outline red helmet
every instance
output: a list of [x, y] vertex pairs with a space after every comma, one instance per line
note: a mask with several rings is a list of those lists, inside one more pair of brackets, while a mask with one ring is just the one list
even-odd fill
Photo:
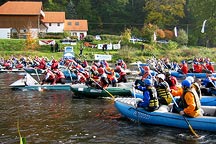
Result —
[[97, 70], [97, 67], [94, 65], [90, 68], [95, 71]]
[[150, 70], [149, 66], [143, 66], [144, 71], [150, 71]]
[[101, 67], [99, 68], [98, 69], [98, 73], [102, 75], [104, 73], [104, 69]]
[[116, 66], [116, 70], [121, 70], [121, 66]]

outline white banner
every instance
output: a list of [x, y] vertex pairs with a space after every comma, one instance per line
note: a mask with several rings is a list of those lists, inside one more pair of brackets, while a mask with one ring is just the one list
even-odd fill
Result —
[[39, 40], [39, 45], [49, 45], [53, 44], [54, 45], [55, 44], [55, 40]]
[[112, 55], [107, 55], [95, 54], [95, 60], [105, 60], [109, 61], [112, 60]]

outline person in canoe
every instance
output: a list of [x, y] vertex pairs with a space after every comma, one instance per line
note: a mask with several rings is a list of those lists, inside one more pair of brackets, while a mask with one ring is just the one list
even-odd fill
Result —
[[144, 80], [145, 86], [138, 85], [140, 86], [134, 85], [135, 89], [137, 89], [143, 91], [143, 101], [138, 102], [137, 105], [138, 107], [142, 107], [146, 110], [149, 111], [153, 111], [158, 109], [159, 107], [159, 102], [157, 97], [157, 93], [155, 87], [154, 87], [151, 79], [146, 79]]
[[116, 66], [114, 71], [118, 73], [119, 75], [118, 79], [118, 83], [122, 82], [126, 83], [127, 81], [127, 75], [125, 71], [122, 67], [118, 65], [119, 66]]
[[53, 58], [51, 66], [51, 70], [56, 71], [57, 71], [59, 64], [60, 63], [56, 60], [54, 59]]
[[179, 73], [186, 74], [188, 73], [188, 66], [185, 60], [183, 60], [180, 66], [180, 69], [178, 71]]
[[45, 76], [42, 81], [41, 85], [45, 84], [46, 83], [50, 83], [51, 85], [55, 85], [56, 83], [56, 79], [55, 75], [50, 69], [46, 69], [45, 72]]
[[144, 86], [144, 80], [148, 78], [148, 79], [152, 79], [152, 75], [151, 75], [149, 66], [144, 66], [142, 67], [144, 71], [144, 74], [143, 74], [141, 79], [139, 79], [135, 80], [135, 85], [140, 84], [142, 86]]
[[180, 98], [177, 100], [176, 101], [178, 105], [178, 108], [174, 103], [173, 107], [172, 112], [179, 113], [181, 115], [183, 115], [189, 117], [195, 117], [202, 116], [201, 107], [200, 99], [195, 89], [191, 87], [191, 83], [190, 81], [185, 79], [185, 80], [182, 81], [182, 87], [177, 90], [178, 91], [172, 90], [171, 91], [173, 95], [180, 95]]
[[125, 62], [121, 59], [118, 60], [116, 65], [119, 66], [121, 66], [121, 68], [126, 69], [127, 69], [127, 66]]
[[62, 71], [58, 70], [60, 69], [56, 69], [52, 71], [54, 72], [52, 73], [54, 73], [56, 77], [55, 76], [56, 82], [57, 83], [65, 84], [66, 80], [65, 76]]
[[114, 87], [116, 87], [117, 83], [117, 79], [115, 75], [114, 69], [113, 69], [110, 67], [109, 67], [105, 69], [105, 74], [106, 72], [109, 83], [110, 84]]
[[191, 87], [195, 89], [200, 99], [201, 99], [202, 95], [200, 85], [197, 81], [199, 80], [195, 81], [194, 78], [192, 76], [188, 76], [187, 78], [186, 76], [186, 80], [189, 80], [191, 83]]
[[172, 101], [172, 97], [170, 91], [171, 91], [169, 85], [165, 80], [165, 75], [163, 74], [158, 74], [156, 77], [157, 80], [155, 84], [156, 89], [158, 97], [159, 103], [160, 104], [165, 105], [169, 105]]
[[214, 67], [212, 63], [213, 62], [207, 62], [206, 64], [206, 68], [212, 73], [214, 73], [215, 69], [214, 71]]
[[104, 68], [100, 67], [99, 69], [98, 67], [99, 79], [99, 84], [100, 86], [98, 88], [106, 89], [109, 85], [109, 82], [106, 74], [105, 73]]
[[165, 74], [165, 80], [169, 85], [170, 89], [174, 89], [177, 90], [178, 89], [177, 86], [178, 82], [176, 78], [177, 77], [171, 76], [171, 72], [170, 71], [166, 69]]

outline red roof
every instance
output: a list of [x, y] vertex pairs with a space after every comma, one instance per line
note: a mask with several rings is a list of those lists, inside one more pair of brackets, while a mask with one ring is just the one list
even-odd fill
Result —
[[40, 15], [40, 12], [42, 8], [42, 2], [35, 2], [19, 1], [9, 1], [0, 6], [0, 14], [3, 15]]
[[71, 31], [69, 30], [76, 31], [88, 31], [88, 27], [87, 20], [65, 20], [64, 26], [64, 30]]
[[44, 19], [42, 19], [43, 22], [48, 23], [56, 22], [57, 24], [59, 22], [64, 23], [65, 19], [65, 12], [44, 12], [45, 16]]

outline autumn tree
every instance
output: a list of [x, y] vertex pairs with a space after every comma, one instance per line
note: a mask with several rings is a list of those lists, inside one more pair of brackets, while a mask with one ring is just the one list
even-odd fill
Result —
[[164, 28], [167, 26], [173, 26], [177, 24], [179, 20], [185, 16], [184, 11], [185, 0], [150, 0], [148, 1], [147, 1], [144, 7], [145, 10], [147, 14], [147, 19], [146, 17], [145, 23], [151, 23], [156, 25], [163, 29]]

